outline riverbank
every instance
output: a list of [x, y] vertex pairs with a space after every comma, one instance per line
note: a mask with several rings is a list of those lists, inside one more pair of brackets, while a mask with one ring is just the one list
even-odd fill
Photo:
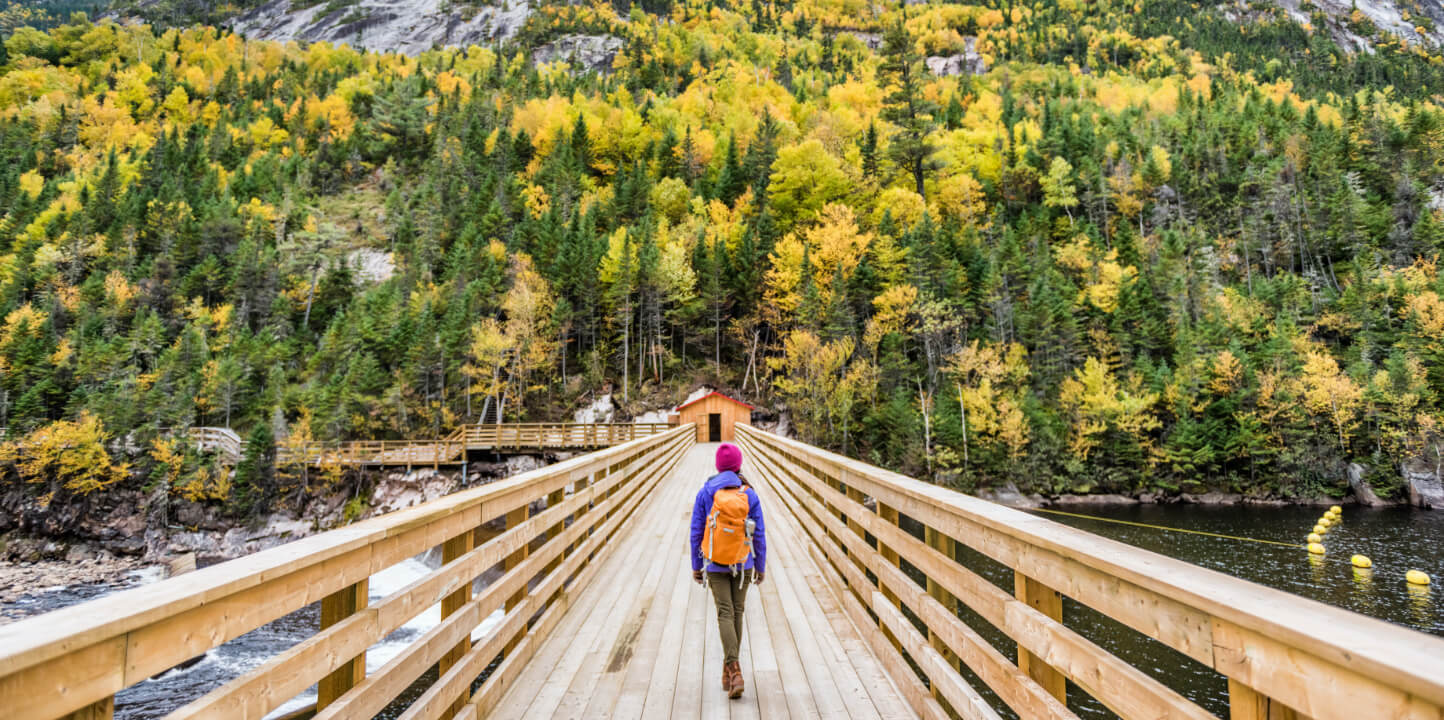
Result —
[[0, 624], [8, 623], [164, 577], [166, 573], [165, 566], [130, 557], [119, 556], [104, 550], [96, 550], [88, 545], [75, 545], [64, 548], [64, 558], [16, 561], [0, 560]]

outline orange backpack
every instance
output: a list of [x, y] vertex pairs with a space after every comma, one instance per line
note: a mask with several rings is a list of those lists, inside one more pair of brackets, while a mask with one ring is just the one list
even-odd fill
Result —
[[736, 565], [744, 562], [750, 553], [750, 538], [745, 530], [750, 507], [749, 499], [742, 487], [718, 489], [714, 495], [711, 511], [706, 522], [702, 544], [703, 555], [713, 563], [726, 566]]

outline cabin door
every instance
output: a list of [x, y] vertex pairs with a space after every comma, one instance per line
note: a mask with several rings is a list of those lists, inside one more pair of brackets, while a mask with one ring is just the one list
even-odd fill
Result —
[[722, 422], [720, 413], [712, 413], [708, 415], [708, 442], [720, 442], [722, 438]]

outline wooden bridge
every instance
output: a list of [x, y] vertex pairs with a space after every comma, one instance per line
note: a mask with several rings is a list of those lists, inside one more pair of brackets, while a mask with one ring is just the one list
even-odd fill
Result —
[[603, 448], [666, 431], [671, 425], [664, 423], [500, 423], [464, 425], [446, 437], [432, 440], [405, 440], [316, 442], [293, 445], [283, 442], [277, 444], [277, 464], [282, 465], [310, 464], [315, 465], [333, 464], [348, 467], [381, 466], [449, 466], [465, 464], [467, 451], [508, 451], [579, 450]]
[[[556, 717], [757, 718], [1074, 718], [1088, 696], [1123, 718], [1206, 718], [1214, 715], [1181, 694], [1153, 664], [1131, 665], [1080, 632], [1076, 617], [1097, 611], [1122, 632], [1148, 637], [1227, 691], [1229, 718], [1420, 719], [1444, 718], [1444, 640], [1240, 580], [921, 482], [751, 428], [737, 427], [748, 473], [768, 511], [768, 578], [748, 599], [742, 663], [748, 691], [730, 702], [718, 687], [720, 651], [707, 593], [690, 582], [683, 540], [693, 493], [711, 470], [712, 447], [695, 446], [692, 426], [683, 426], [233, 561], [0, 628], [0, 716], [13, 720], [111, 716], [115, 693], [308, 604], [320, 603], [319, 630], [253, 670], [175, 709], [170, 718], [260, 718], [316, 685], [315, 718], [370, 718], [387, 708], [400, 718]], [[369, 602], [368, 577], [394, 564], [439, 546], [445, 564], [377, 602]], [[378, 669], [366, 671], [366, 649], [436, 604], [443, 619]], [[996, 584], [977, 571], [977, 563], [995, 563], [1012, 581]], [[473, 580], [489, 570], [490, 583], [473, 595]], [[398, 711], [392, 701], [405, 692], [415, 698]]]

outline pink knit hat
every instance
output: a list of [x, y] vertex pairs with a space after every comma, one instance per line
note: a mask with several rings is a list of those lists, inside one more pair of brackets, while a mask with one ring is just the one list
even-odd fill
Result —
[[722, 443], [718, 449], [716, 455], [716, 467], [719, 472], [724, 471], [731, 471], [735, 472], [740, 471], [742, 464], [742, 453], [738, 447], [730, 443]]

